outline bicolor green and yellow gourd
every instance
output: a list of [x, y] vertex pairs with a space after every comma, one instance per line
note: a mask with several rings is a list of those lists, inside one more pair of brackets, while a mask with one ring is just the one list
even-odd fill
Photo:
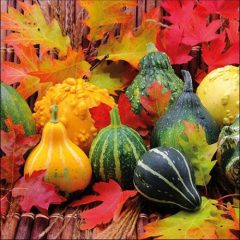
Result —
[[204, 78], [200, 84], [197, 89], [197, 94], [205, 108], [208, 110], [212, 117], [213, 117], [220, 127], [232, 124], [239, 113], [239, 87], [240, 83], [239, 78], [239, 71], [240, 71], [239, 67], [231, 66], [233, 65], [229, 65], [224, 67], [216, 69], [212, 71]]
[[10, 86], [6, 85], [6, 84], [2, 82], [0, 83], [1, 89], [1, 129], [5, 131], [8, 131], [5, 121], [6, 120], [8, 116], [10, 116], [14, 124], [20, 124], [22, 125], [26, 135], [32, 135], [36, 133], [36, 129], [34, 119], [33, 121], [32, 113], [27, 103], [15, 89]]
[[170, 105], [178, 98], [182, 91], [183, 87], [183, 81], [175, 74], [168, 57], [164, 52], [159, 52], [153, 44], [149, 42], [147, 49], [147, 55], [141, 59], [140, 64], [140, 69], [138, 74], [133, 81], [126, 90], [126, 94], [129, 99], [131, 103], [132, 109], [137, 114], [141, 113], [142, 107], [140, 100], [141, 96], [147, 96], [147, 87], [151, 85], [155, 81], [164, 86], [163, 87], [163, 91], [171, 90], [171, 94]]
[[38, 128], [42, 129], [47, 122], [49, 121], [50, 117], [50, 106], [53, 104], [57, 104], [59, 108], [59, 119], [64, 125], [66, 127], [69, 138], [77, 145], [87, 153], [89, 151], [91, 144], [93, 140], [97, 134], [97, 130], [94, 125], [94, 120], [93, 120], [89, 111], [90, 108], [98, 106], [101, 102], [106, 104], [112, 107], [115, 105], [114, 100], [108, 93], [106, 89], [101, 89], [92, 84], [81, 79], [67, 78], [63, 83], [57, 84], [52, 87], [51, 86], [44, 97], [35, 103], [34, 112], [33, 116], [36, 122]]
[[28, 174], [31, 175], [34, 171], [46, 169], [45, 180], [55, 185], [62, 191], [70, 193], [78, 190], [82, 190], [86, 188], [90, 182], [92, 173], [91, 164], [89, 159], [83, 151], [68, 138], [67, 132], [65, 127], [62, 123], [58, 121], [57, 113], [58, 109], [57, 105], [53, 105], [51, 113], [51, 120], [44, 126], [40, 143], [34, 148], [27, 159], [24, 169], [24, 174]]
[[93, 142], [90, 151], [90, 159], [92, 164], [93, 172], [94, 176], [97, 181], [101, 180], [106, 181], [110, 179], [114, 179], [120, 183], [123, 188], [133, 188], [133, 173], [136, 165], [141, 156], [146, 152], [146, 148], [144, 144], [143, 140], [139, 134], [134, 130], [129, 127], [122, 124], [121, 123], [119, 115], [117, 108], [113, 108], [110, 113], [111, 119], [111, 124], [107, 127], [102, 129], [99, 133], [96, 138]]

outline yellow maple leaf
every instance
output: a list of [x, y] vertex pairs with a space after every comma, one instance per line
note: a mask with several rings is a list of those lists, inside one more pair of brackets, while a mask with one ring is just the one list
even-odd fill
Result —
[[154, 9], [144, 17], [142, 24], [136, 32], [134, 32], [128, 28], [122, 32], [124, 32], [122, 36], [118, 39], [111, 37], [107, 43], [99, 47], [98, 54], [98, 58], [101, 59], [106, 55], [109, 55], [108, 59], [115, 61], [124, 60], [130, 63], [134, 68], [138, 68], [139, 61], [146, 55], [147, 51], [147, 44], [150, 42], [155, 42], [156, 38], [157, 31], [159, 30], [159, 26], [157, 22], [155, 12], [159, 9]]
[[222, 216], [225, 212], [221, 210], [216, 207], [217, 201], [212, 199], [208, 199], [202, 196], [202, 204], [200, 209], [196, 212], [191, 212], [181, 211], [169, 217], [147, 224], [144, 228], [145, 232], [141, 236], [142, 239], [150, 237], [154, 237], [154, 239], [218, 239], [238, 239], [229, 231], [234, 227], [234, 222]]
[[50, 49], [58, 49], [60, 55], [65, 55], [69, 46], [70, 48], [70, 40], [68, 36], [63, 36], [60, 27], [58, 23], [54, 18], [49, 25], [46, 21], [39, 5], [37, 4], [32, 5], [22, 2], [18, 2], [20, 6], [24, 11], [24, 15], [17, 10], [11, 7], [8, 8], [8, 13], [2, 13], [1, 20], [3, 23], [2, 28], [5, 29], [14, 31], [14, 33], [9, 34], [4, 40], [5, 43], [12, 45], [21, 44], [27, 46], [30, 44], [41, 44], [41, 51], [45, 52]]
[[125, 23], [129, 21], [132, 17], [131, 15], [127, 15], [124, 11], [123, 9], [126, 7], [130, 7], [138, 5], [136, 0], [113, 0], [115, 1], [104, 0], [98, 1], [100, 0], [90, 0], [84, 1], [80, 0], [79, 3], [83, 8], [87, 10], [88, 14], [88, 17], [81, 22], [85, 23], [90, 29], [90, 32], [88, 36], [88, 38], [92, 40], [96, 40], [102, 38], [104, 33], [105, 33], [113, 29], [113, 25], [118, 23]]

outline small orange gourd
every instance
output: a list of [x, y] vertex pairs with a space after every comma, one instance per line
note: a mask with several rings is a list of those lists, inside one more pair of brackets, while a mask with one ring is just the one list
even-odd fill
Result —
[[49, 122], [44, 126], [41, 140], [39, 144], [33, 150], [27, 159], [24, 169], [24, 174], [31, 174], [35, 171], [39, 170], [46, 169], [45, 180], [57, 186], [61, 190], [67, 192], [73, 192], [78, 190], [82, 190], [86, 188], [90, 182], [92, 173], [91, 164], [89, 159], [83, 151], [69, 139], [65, 126], [60, 122], [59, 122], [57, 117], [58, 107], [57, 105], [53, 105], [51, 109], [51, 118]]

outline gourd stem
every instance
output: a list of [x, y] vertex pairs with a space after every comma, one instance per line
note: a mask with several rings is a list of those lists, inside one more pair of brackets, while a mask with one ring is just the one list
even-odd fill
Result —
[[58, 105], [55, 104], [51, 106], [51, 117], [50, 122], [54, 123], [58, 123]]
[[182, 70], [181, 71], [181, 72], [184, 78], [184, 82], [185, 82], [183, 91], [186, 92], [193, 92], [192, 80], [191, 75], [189, 72], [190, 71]]
[[119, 114], [118, 108], [114, 107], [110, 112], [111, 124], [111, 126], [116, 127], [121, 125], [121, 122]]
[[158, 52], [158, 50], [155, 46], [154, 43], [151, 42], [147, 44], [147, 53], [156, 52]]

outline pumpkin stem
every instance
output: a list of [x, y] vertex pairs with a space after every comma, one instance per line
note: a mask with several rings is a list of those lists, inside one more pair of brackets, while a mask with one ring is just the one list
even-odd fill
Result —
[[116, 127], [121, 125], [121, 122], [119, 114], [118, 108], [114, 107], [110, 112], [111, 124], [111, 126]]
[[156, 52], [158, 52], [158, 49], [156, 48], [154, 43], [151, 42], [147, 44], [147, 53]]
[[57, 117], [58, 113], [58, 105], [55, 104], [51, 106], [51, 117], [50, 122], [54, 123], [58, 123], [58, 115]]
[[181, 70], [181, 72], [184, 78], [184, 87], [183, 91], [186, 92], [193, 92], [192, 79], [190, 72], [185, 70]]

